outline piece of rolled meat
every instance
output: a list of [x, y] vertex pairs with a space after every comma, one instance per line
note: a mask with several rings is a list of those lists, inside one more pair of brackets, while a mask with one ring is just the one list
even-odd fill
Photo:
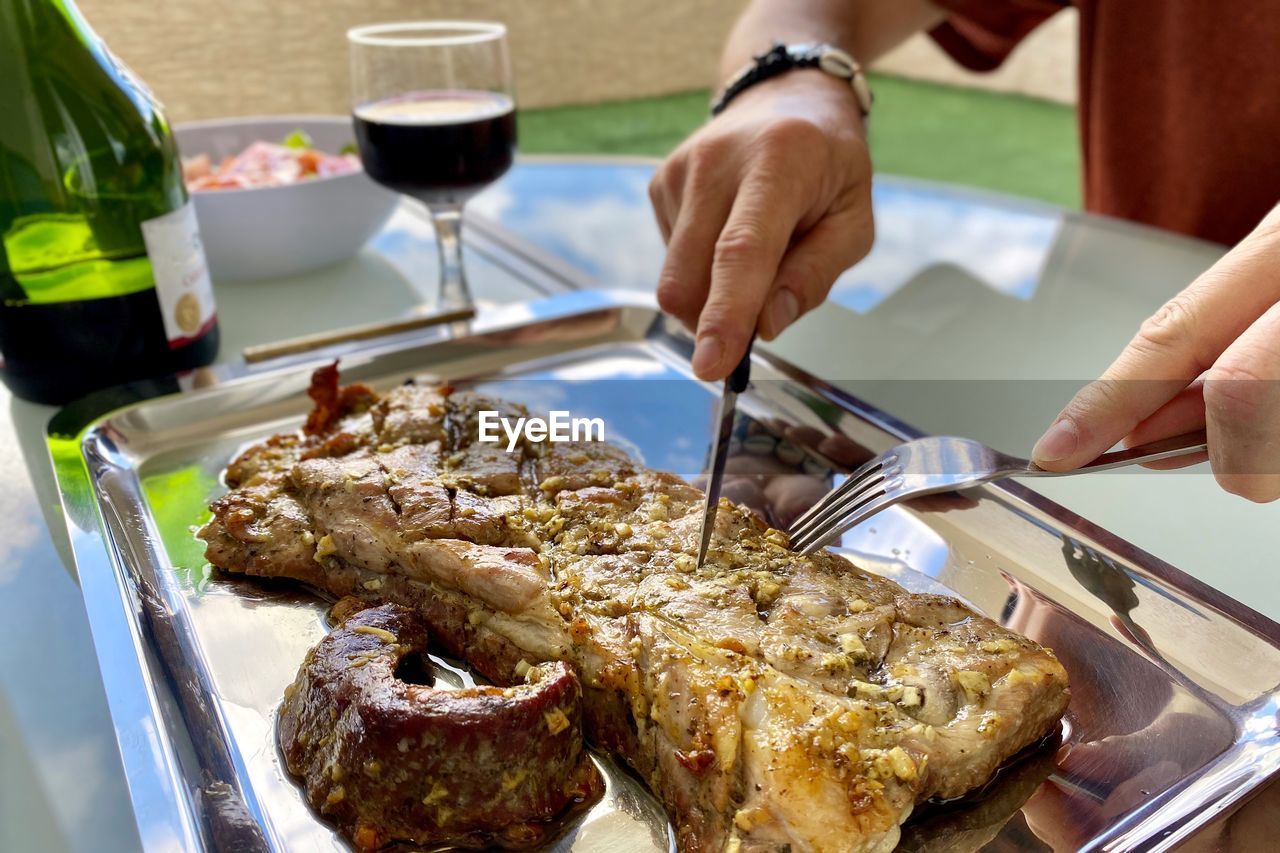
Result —
[[507, 688], [482, 686], [453, 690], [412, 682], [422, 677], [410, 673], [427, 653], [428, 626], [416, 612], [392, 603], [353, 612], [309, 652], [293, 684], [288, 687], [279, 720], [280, 741], [289, 771], [303, 778], [310, 804], [340, 827], [359, 851], [372, 851], [394, 842], [428, 845], [523, 847], [534, 844], [555, 831], [554, 819], [568, 808], [598, 795], [603, 784], [585, 749], [581, 729], [581, 687], [572, 670], [561, 661], [529, 667], [525, 683]]

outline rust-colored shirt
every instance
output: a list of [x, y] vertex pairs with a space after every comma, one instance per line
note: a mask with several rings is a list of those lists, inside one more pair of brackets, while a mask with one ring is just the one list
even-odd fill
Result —
[[1084, 163], [1084, 196], [1087, 209], [1225, 243], [1235, 243], [1280, 200], [1280, 0], [934, 0], [950, 17], [930, 34], [958, 63], [975, 70], [995, 69], [1029, 31], [1069, 4], [1079, 9], [1079, 124]]

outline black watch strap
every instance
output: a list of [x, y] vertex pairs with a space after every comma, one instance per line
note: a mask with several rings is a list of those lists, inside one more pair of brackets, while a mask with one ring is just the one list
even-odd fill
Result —
[[717, 115], [725, 109], [732, 100], [751, 86], [798, 68], [817, 68], [849, 82], [858, 101], [859, 109], [865, 119], [869, 115], [872, 98], [860, 65], [848, 54], [827, 45], [800, 45], [791, 47], [776, 41], [769, 50], [753, 58], [753, 62], [737, 74], [714, 100], [711, 106], [711, 115]]
[[777, 42], [766, 52], [754, 57], [754, 63], [732, 79], [711, 105], [711, 115], [717, 115], [736, 97], [750, 87], [794, 69], [804, 67], [817, 67], [818, 61], [816, 57], [801, 58], [793, 57], [782, 42]]

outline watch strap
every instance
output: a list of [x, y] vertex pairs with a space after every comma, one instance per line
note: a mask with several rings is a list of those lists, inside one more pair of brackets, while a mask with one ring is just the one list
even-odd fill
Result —
[[869, 115], [873, 98], [861, 67], [848, 53], [827, 45], [799, 45], [791, 47], [776, 41], [769, 50], [754, 57], [752, 62], [732, 78], [711, 105], [711, 115], [717, 115], [725, 109], [732, 100], [747, 89], [759, 83], [798, 68], [816, 68], [849, 82], [858, 102], [860, 112], [865, 119]]

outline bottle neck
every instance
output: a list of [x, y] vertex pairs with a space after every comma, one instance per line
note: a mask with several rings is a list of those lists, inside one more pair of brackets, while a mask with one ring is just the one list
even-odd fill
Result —
[[13, 76], [20, 66], [29, 66], [42, 53], [71, 49], [73, 42], [92, 53], [100, 64], [108, 60], [102, 42], [72, 0], [0, 0], [0, 78], [12, 83], [16, 79], [19, 83], [27, 75]]

